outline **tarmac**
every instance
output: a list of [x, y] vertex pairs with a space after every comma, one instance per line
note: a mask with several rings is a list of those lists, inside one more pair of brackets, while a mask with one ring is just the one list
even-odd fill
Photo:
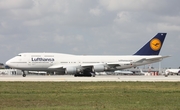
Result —
[[75, 77], [72, 75], [53, 75], [49, 76], [45, 75], [28, 75], [25, 77], [20, 76], [22, 75], [1, 75], [0, 78], [1, 83], [3, 81], [9, 82], [7, 81], [16, 82], [49, 82], [102, 82], [106, 81], [106, 82], [110, 81], [121, 82], [180, 82], [180, 76], [167, 76], [169, 77], [161, 76], [134, 76], [126, 75], [128, 76], [116, 75], [96, 75], [96, 77]]

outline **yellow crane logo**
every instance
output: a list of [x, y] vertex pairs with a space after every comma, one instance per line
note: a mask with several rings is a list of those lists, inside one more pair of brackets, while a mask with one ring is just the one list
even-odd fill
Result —
[[150, 46], [152, 50], [157, 51], [161, 48], [161, 41], [159, 39], [155, 38], [150, 41]]

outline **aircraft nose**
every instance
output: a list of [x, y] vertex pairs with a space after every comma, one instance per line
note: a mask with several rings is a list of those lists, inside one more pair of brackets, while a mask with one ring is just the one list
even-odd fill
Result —
[[8, 61], [10, 60], [6, 61], [5, 65], [8, 66], [10, 66], [10, 61]]
[[13, 66], [11, 62], [11, 60], [8, 60], [5, 64], [6, 67], [12, 67]]

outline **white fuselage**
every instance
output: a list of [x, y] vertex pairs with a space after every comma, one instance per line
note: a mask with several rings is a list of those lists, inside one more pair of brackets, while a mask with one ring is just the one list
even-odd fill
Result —
[[166, 69], [165, 72], [166, 75], [171, 74], [180, 74], [180, 69]]
[[[104, 65], [113, 63], [114, 64], [118, 64], [120, 65], [115, 67], [117, 68], [112, 68], [108, 70], [116, 70], [134, 67], [137, 66], [143, 65], [160, 61], [162, 59], [157, 59], [162, 56], [157, 55], [153, 56], [138, 56], [134, 55], [120, 56], [103, 56], [97, 55], [99, 56], [87, 55], [74, 55], [55, 53], [22, 53], [17, 56], [11, 59], [6, 62], [7, 65], [13, 68], [24, 70], [44, 71], [58, 71], [58, 70], [62, 71], [63, 70], [58, 68], [60, 68], [73, 67], [94, 66], [92, 65]], [[146, 59], [150, 59], [153, 58], [158, 58], [154, 60], [146, 60], [138, 62], [139, 60]]]

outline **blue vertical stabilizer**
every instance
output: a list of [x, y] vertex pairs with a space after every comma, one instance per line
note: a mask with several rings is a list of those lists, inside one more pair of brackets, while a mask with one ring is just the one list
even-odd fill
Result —
[[159, 55], [159, 53], [163, 44], [164, 40], [166, 36], [166, 33], [159, 33], [154, 37], [147, 43], [139, 50], [133, 55]]

